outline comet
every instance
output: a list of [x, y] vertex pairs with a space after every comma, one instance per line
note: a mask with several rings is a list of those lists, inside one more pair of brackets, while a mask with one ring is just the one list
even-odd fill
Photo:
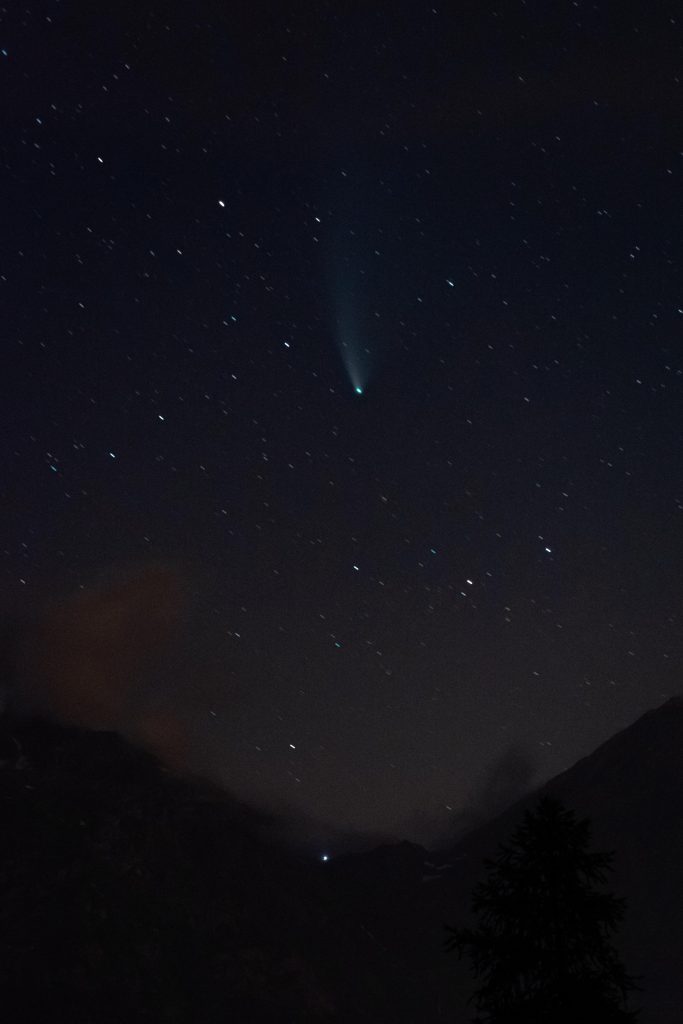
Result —
[[339, 344], [340, 355], [350, 384], [355, 395], [360, 397], [364, 394], [370, 369], [369, 364], [369, 351], [358, 344], [355, 327], [347, 322], [346, 324], [338, 324], [340, 337]]
[[330, 277], [335, 339], [344, 369], [353, 394], [357, 397], [363, 396], [374, 365], [373, 354], [366, 343], [366, 335], [369, 329], [374, 329], [374, 322], [370, 328], [367, 312], [367, 299], [364, 293], [364, 283], [358, 273], [354, 273], [352, 260], [343, 258], [340, 252], [335, 252], [330, 259]]

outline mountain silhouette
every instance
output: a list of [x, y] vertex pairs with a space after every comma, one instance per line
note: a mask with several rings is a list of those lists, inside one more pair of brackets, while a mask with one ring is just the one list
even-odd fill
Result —
[[[676, 697], [644, 715], [571, 767], [516, 803], [492, 821], [470, 833], [444, 854], [451, 866], [428, 888], [434, 902], [424, 912], [434, 922], [437, 916], [466, 919], [470, 891], [482, 874], [482, 860], [495, 854], [498, 844], [505, 841], [520, 821], [524, 811], [534, 805], [541, 794], [549, 794], [591, 821], [594, 849], [614, 852], [614, 869], [608, 888], [627, 899], [626, 917], [615, 941], [630, 973], [640, 976], [641, 991], [633, 999], [642, 1009], [642, 1024], [672, 1024], [681, 1020], [683, 1004], [683, 912], [683, 788], [683, 698]], [[461, 1013], [465, 1013], [464, 993], [471, 990], [464, 964], [457, 964], [445, 986]]]
[[466, 1000], [473, 987], [466, 964], [443, 952], [444, 923], [467, 924], [471, 891], [482, 872], [482, 861], [509, 837], [525, 810], [545, 792], [592, 821], [594, 848], [616, 852], [610, 890], [627, 898], [627, 914], [617, 942], [628, 971], [641, 977], [642, 1024], [678, 1023], [683, 1005], [683, 871], [683, 699], [677, 698], [648, 713], [569, 769], [445, 850], [431, 853], [412, 843], [385, 844], [371, 851], [334, 857], [327, 863], [279, 845], [271, 820], [206, 781], [182, 779], [115, 734], [2, 716], [0, 720], [0, 799], [2, 832], [0, 924], [0, 979], [6, 1004], [20, 1008], [24, 1020], [68, 1019], [73, 1022], [167, 1021], [206, 1024], [227, 1020], [264, 1024], [391, 1021], [401, 1024], [472, 1019]]

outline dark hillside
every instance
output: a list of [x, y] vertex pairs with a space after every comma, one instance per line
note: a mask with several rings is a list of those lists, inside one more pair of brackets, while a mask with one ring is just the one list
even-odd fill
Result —
[[[5, 715], [0, 730], [0, 794], [3, 834], [0, 974], [4, 997], [24, 1010], [24, 1020], [41, 1021], [58, 1013], [74, 1022], [166, 1021], [179, 1022], [249, 1021], [253, 1024], [386, 1021], [405, 1023], [469, 1019], [466, 1001], [470, 983], [465, 965], [443, 952], [444, 923], [465, 923], [472, 887], [481, 875], [481, 864], [509, 835], [534, 793], [450, 849], [432, 854], [410, 843], [382, 846], [368, 853], [344, 855], [324, 864], [279, 847], [267, 818], [202, 780], [182, 780], [114, 734], [73, 729], [37, 721], [17, 723]], [[542, 788], [593, 821], [595, 848], [616, 851], [613, 891], [628, 898], [627, 916], [619, 942], [628, 970], [642, 976], [642, 1024], [677, 1024], [683, 1004], [683, 922], [680, 911], [683, 901], [683, 700], [674, 700], [647, 714]]]

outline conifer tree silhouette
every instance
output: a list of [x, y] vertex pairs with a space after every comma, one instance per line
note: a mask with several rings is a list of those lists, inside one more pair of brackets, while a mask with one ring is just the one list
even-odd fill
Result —
[[612, 854], [590, 851], [591, 828], [588, 819], [579, 820], [557, 800], [544, 796], [534, 810], [528, 812], [508, 843], [500, 847], [496, 859], [485, 861], [488, 876], [474, 888], [471, 908], [479, 921], [476, 928], [450, 928], [446, 948], [468, 956], [479, 984], [473, 998], [478, 1014], [474, 1020], [488, 1024], [581, 1024], [581, 1016], [602, 1023], [635, 1021], [638, 1014], [626, 1008], [627, 994], [637, 987], [624, 968], [610, 938], [624, 916], [625, 903], [604, 889], [612, 864]]

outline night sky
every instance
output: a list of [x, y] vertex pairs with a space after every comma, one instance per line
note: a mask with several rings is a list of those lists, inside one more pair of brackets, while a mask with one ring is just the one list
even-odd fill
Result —
[[[74, 623], [107, 607], [112, 586], [128, 609], [103, 645], [128, 718], [163, 719], [234, 792], [338, 826], [426, 838], [492, 789], [549, 777], [681, 688], [683, 300], [683, 12], [676, 2], [431, 2], [271, 4], [129, 0], [105, 7], [80, 0], [3, 7], [0, 23], [2, 406], [2, 605], [9, 615], [50, 615], [55, 661], [74, 662]], [[164, 599], [174, 607], [163, 630], [154, 618]]]

